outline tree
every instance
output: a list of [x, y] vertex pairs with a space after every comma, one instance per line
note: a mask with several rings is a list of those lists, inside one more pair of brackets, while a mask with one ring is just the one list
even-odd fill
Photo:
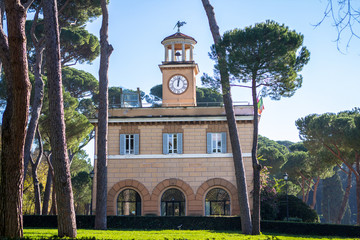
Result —
[[338, 172], [331, 177], [323, 181], [323, 189], [322, 208], [322, 212], [325, 220], [329, 223], [334, 223], [341, 224], [338, 220], [340, 210], [341, 212], [342, 210], [338, 207], [342, 204], [342, 200], [345, 193], [344, 193]]
[[49, 110], [51, 121], [51, 130], [50, 139], [53, 159], [52, 164], [54, 168], [54, 182], [57, 199], [58, 217], [58, 234], [60, 238], [66, 236], [74, 238], [76, 237], [76, 225], [74, 205], [71, 183], [70, 168], [66, 141], [62, 89], [61, 65], [60, 46], [60, 37], [58, 19], [57, 1], [55, 0], [44, 1], [43, 5], [45, 26], [46, 58], [49, 95]]
[[[298, 74], [309, 61], [309, 52], [306, 47], [302, 47], [303, 41], [303, 35], [273, 21], [267, 21], [264, 23], [259, 23], [244, 29], [235, 29], [224, 33], [222, 40], [212, 48], [211, 56], [217, 60], [220, 51], [226, 53], [225, 62], [228, 74], [237, 81], [241, 83], [250, 83], [252, 95], [252, 100], [254, 108], [252, 159], [254, 175], [253, 206], [253, 234], [260, 234], [260, 174], [261, 166], [258, 161], [257, 156], [258, 133], [259, 111], [257, 90], [261, 87], [261, 93], [263, 97], [268, 96], [274, 100], [278, 100], [282, 97], [291, 97], [302, 84], [302, 76]], [[222, 68], [219, 62], [218, 69]]]
[[348, 47], [353, 37], [360, 38], [360, 33], [358, 30], [358, 26], [355, 26], [360, 24], [360, 9], [353, 1], [347, 0], [340, 0], [336, 1], [332, 0], [327, 0], [327, 5], [324, 11], [324, 15], [321, 21], [317, 25], [317, 26], [323, 23], [326, 18], [330, 18], [337, 31], [338, 35], [336, 40], [338, 45], [337, 46], [339, 50], [339, 42], [342, 35], [348, 31], [349, 38], [347, 43], [347, 47]]
[[100, 31], [100, 43], [101, 49], [100, 58], [99, 81], [99, 102], [98, 125], [98, 135], [97, 139], [98, 145], [96, 176], [97, 177], [96, 192], [96, 206], [95, 229], [107, 229], [107, 218], [106, 214], [107, 204], [107, 154], [108, 112], [108, 78], [109, 58], [114, 48], [108, 43], [108, 17], [107, 0], [101, 0], [102, 19], [102, 23]]
[[262, 165], [265, 166], [269, 167], [269, 172], [272, 176], [281, 177], [281, 167], [285, 164], [287, 160], [286, 155], [282, 154], [277, 148], [273, 147], [267, 147], [265, 146], [258, 149], [258, 155], [263, 157], [264, 161], [262, 161]]
[[359, 109], [353, 109], [355, 110], [341, 112], [337, 114], [327, 113], [320, 115], [312, 114], [300, 119], [296, 121], [297, 128], [299, 129], [300, 137], [304, 141], [306, 148], [325, 148], [334, 158], [335, 163], [340, 169], [344, 164], [351, 173], [355, 175], [356, 180], [357, 200], [357, 224], [360, 224], [360, 153], [360, 142], [359, 144], [360, 136], [360, 116]]
[[[217, 60], [219, 67], [219, 71], [221, 80], [220, 81], [222, 89], [223, 99], [229, 131], [234, 163], [236, 182], [238, 194], [240, 209], [242, 232], [245, 234], [252, 234], [252, 224], [251, 220], [248, 193], [247, 189], [245, 171], [237, 128], [233, 106], [231, 95], [230, 86], [229, 75], [227, 69], [225, 57], [225, 52], [220, 50], [217, 54]], [[202, 3], [208, 18], [210, 28], [213, 38], [215, 44], [218, 44], [221, 40], [219, 29], [215, 17], [214, 9], [208, 0], [202, 0]]]
[[[24, 148], [30, 98], [30, 92], [31, 86], [28, 74], [28, 65], [26, 53], [25, 20], [28, 8], [31, 4], [33, 0], [23, 1], [4, 0], [0, 2], [1, 21], [0, 28], [0, 59], [5, 74], [7, 89], [7, 105], [3, 115], [2, 126], [1, 164], [0, 181], [0, 237], [15, 238], [21, 238], [23, 233], [22, 209], [23, 173], [23, 152]], [[5, 34], [2, 22], [4, 9], [6, 13], [8, 37]]]
[[[99, 43], [97, 38], [83, 29], [85, 22], [98, 16], [100, 7], [97, 1], [70, 1], [60, 0], [57, 4], [61, 7], [59, 13], [61, 21], [60, 23], [61, 33], [61, 51], [62, 65], [69, 64], [76, 62], [90, 62], [96, 58], [99, 54]], [[32, 144], [34, 139], [36, 128], [38, 124], [44, 93], [44, 85], [42, 75], [43, 53], [45, 49], [45, 44], [44, 23], [43, 19], [38, 19], [42, 8], [41, 1], [36, 1], [33, 8], [35, 12], [33, 21], [27, 21], [26, 24], [27, 37], [29, 40], [27, 45], [29, 58], [33, 59], [32, 64], [32, 71], [35, 77], [35, 89], [33, 95], [33, 100], [31, 108], [31, 118], [28, 126], [24, 154], [25, 154], [24, 165], [25, 177], [27, 171], [27, 167], [30, 160]], [[84, 78], [84, 75], [89, 78], [88, 74], [84, 74], [80, 75], [78, 70], [76, 79], [78, 83], [80, 78]], [[72, 6], [76, 8], [72, 10], [67, 9]], [[71, 19], [77, 18], [76, 23]], [[95, 85], [90, 83], [89, 87]], [[66, 75], [70, 72], [66, 70]], [[71, 13], [71, 16], [66, 15]]]

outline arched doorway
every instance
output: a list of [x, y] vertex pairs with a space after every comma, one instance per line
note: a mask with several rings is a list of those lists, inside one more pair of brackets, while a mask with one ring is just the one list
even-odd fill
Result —
[[211, 216], [215, 215], [219, 216], [220, 215], [224, 215], [229, 216], [230, 214], [230, 198], [228, 192], [221, 188], [213, 188], [206, 194], [205, 203], [205, 215], [207, 216]]
[[175, 188], [171, 188], [171, 189], [166, 190], [163, 194], [161, 198], [161, 216], [185, 216], [185, 197], [183, 193], [179, 190]]
[[121, 191], [119, 195], [118, 194], [117, 205], [117, 215], [121, 216], [134, 215], [141, 215], [141, 198], [139, 194], [139, 193], [132, 189], [126, 189], [122, 191]]

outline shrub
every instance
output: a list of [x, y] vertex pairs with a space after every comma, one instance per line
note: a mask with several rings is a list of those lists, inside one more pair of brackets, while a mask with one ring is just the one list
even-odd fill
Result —
[[[305, 203], [300, 199], [292, 195], [288, 195], [289, 217], [292, 218], [299, 218], [304, 222], [319, 222], [319, 218], [315, 210], [312, 209]], [[287, 204], [286, 195], [280, 195], [279, 197], [278, 195], [279, 212], [277, 218], [277, 220], [282, 220], [286, 219], [287, 215]]]

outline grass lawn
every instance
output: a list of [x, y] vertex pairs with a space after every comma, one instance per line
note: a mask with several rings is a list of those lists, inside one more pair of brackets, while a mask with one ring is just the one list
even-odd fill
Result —
[[[356, 239], [354, 238], [340, 238], [318, 237], [301, 237], [281, 235], [266, 234], [258, 236], [249, 236], [240, 234], [239, 232], [223, 231], [195, 230], [119, 230], [108, 230], [104, 231], [98, 230], [92, 230], [78, 229], [78, 238], [85, 238], [108, 239], [131, 240], [207, 240], [286, 240], [295, 239], [300, 240], [321, 239], [325, 240], [326, 239], [338, 240], [343, 239]], [[57, 229], [24, 229], [24, 237], [33, 239], [48, 238], [57, 235]]]

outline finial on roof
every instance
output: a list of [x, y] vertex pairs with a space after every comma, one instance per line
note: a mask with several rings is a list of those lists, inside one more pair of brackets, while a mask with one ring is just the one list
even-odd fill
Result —
[[178, 27], [178, 32], [180, 32], [180, 27], [181, 27], [187, 23], [185, 21], [179, 22], [181, 21], [178, 21], [175, 26], [174, 29], [177, 27]]

